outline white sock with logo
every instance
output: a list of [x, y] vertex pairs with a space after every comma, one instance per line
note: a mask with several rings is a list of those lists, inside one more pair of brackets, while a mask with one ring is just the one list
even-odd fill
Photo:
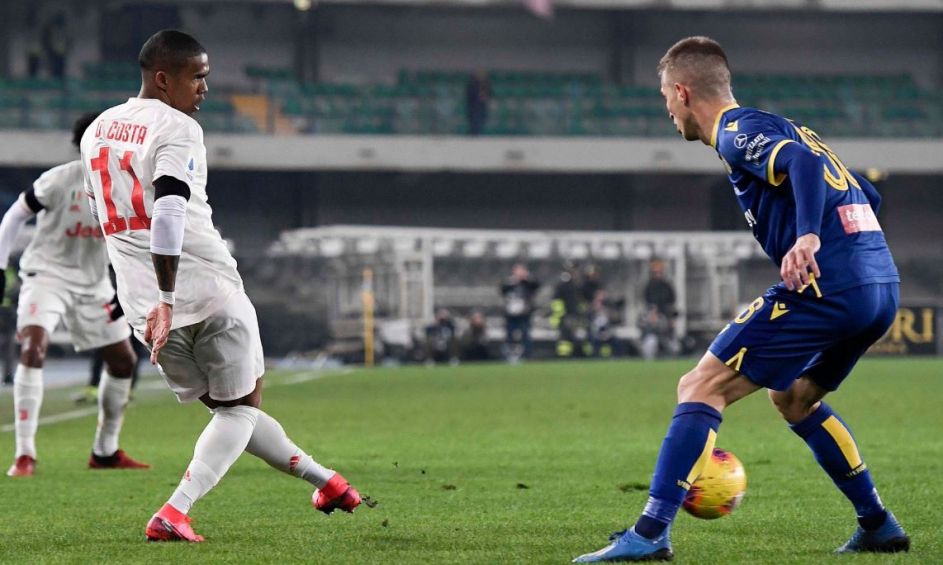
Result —
[[99, 417], [93, 451], [95, 455], [106, 457], [113, 455], [119, 447], [119, 436], [123, 421], [124, 412], [127, 405], [131, 387], [132, 378], [116, 378], [103, 371], [99, 384], [98, 395]]
[[317, 488], [321, 488], [334, 476], [335, 471], [322, 466], [289, 439], [280, 423], [265, 412], [260, 411], [256, 427], [246, 448], [247, 452], [258, 457], [276, 469], [307, 481]]
[[43, 369], [27, 367], [18, 363], [14, 377], [14, 420], [16, 451], [16, 457], [27, 455], [36, 458], [35, 437], [38, 425], [39, 414], [43, 398]]
[[167, 502], [185, 515], [189, 512], [193, 504], [214, 487], [243, 452], [253, 433], [260, 411], [256, 408], [248, 406], [236, 406], [234, 407], [221, 407], [214, 410], [214, 415], [197, 441], [194, 450], [194, 455], [178, 487]]

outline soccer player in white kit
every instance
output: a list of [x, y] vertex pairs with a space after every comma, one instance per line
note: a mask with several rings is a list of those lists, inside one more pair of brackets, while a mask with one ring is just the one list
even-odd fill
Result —
[[[88, 466], [95, 469], [110, 468], [141, 469], [149, 466], [134, 460], [117, 447], [136, 357], [129, 342], [130, 330], [125, 318], [116, 311], [108, 271], [108, 260], [100, 230], [86, 202], [81, 161], [76, 160], [47, 170], [19, 198], [4, 215], [0, 227], [0, 268], [6, 269], [11, 251], [20, 229], [32, 216], [37, 215], [36, 232], [21, 258], [19, 275], [22, 279], [17, 315], [17, 337], [21, 344], [21, 353], [14, 377], [15, 461], [6, 474], [12, 477], [33, 476], [37, 457], [35, 438], [43, 395], [43, 366], [50, 335], [62, 319], [69, 331], [76, 352], [101, 348], [107, 368], [99, 383], [99, 411], [98, 428]], [[78, 147], [82, 134], [97, 115], [88, 114], [78, 118], [73, 127], [73, 144]], [[0, 297], [6, 279], [0, 278]]]
[[264, 363], [255, 310], [244, 291], [236, 263], [213, 224], [206, 191], [207, 167], [202, 128], [189, 116], [197, 111], [207, 91], [208, 59], [205, 49], [192, 37], [176, 30], [163, 30], [148, 38], [139, 55], [143, 83], [138, 96], [103, 112], [82, 137], [81, 147], [87, 192], [93, 198], [117, 279], [118, 295], [137, 336], [151, 347], [151, 358], [180, 402], [200, 399], [214, 414], [194, 446], [194, 455], [175, 492], [147, 524], [146, 537], [153, 541], [203, 541], [190, 527], [190, 507], [215, 486], [244, 450], [280, 470], [311, 482], [315, 487], [312, 504], [327, 514], [338, 508], [350, 512], [361, 503], [360, 495], [339, 473], [321, 466], [287, 437], [280, 423], [260, 409]]

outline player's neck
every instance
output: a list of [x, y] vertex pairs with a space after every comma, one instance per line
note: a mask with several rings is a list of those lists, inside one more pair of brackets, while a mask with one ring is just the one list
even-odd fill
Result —
[[137, 97], [143, 99], [154, 99], [159, 100], [169, 105], [169, 100], [165, 92], [158, 89], [147, 84], [142, 84], [142, 85]]
[[712, 136], [720, 114], [728, 109], [733, 105], [737, 105], [737, 101], [732, 97], [724, 97], [703, 101], [692, 109], [699, 128], [699, 139], [706, 145], [710, 145]]

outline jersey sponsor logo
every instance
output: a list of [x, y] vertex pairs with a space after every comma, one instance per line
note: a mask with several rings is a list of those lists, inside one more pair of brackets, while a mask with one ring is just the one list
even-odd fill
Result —
[[195, 169], [195, 162], [194, 158], [191, 157], [187, 165], [187, 169], [186, 173], [187, 177], [191, 180], [193, 180], [193, 177]]
[[128, 142], [138, 144], [143, 144], [145, 140], [147, 132], [147, 126], [125, 122], [117, 121], [112, 121], [106, 129], [104, 126], [104, 121], [100, 121], [97, 127], [95, 137], [122, 142]]
[[744, 214], [749, 227], [753, 228], [757, 223], [757, 221], [751, 210], [748, 209]]
[[790, 312], [787, 308], [785, 304], [781, 302], [776, 302], [773, 307], [770, 317], [771, 321], [776, 319]]
[[738, 134], [734, 140], [734, 144], [736, 148], [741, 149], [746, 146], [748, 139], [749, 139], [747, 134]]
[[95, 226], [85, 225], [81, 222], [77, 222], [74, 227], [66, 229], [65, 233], [66, 237], [73, 238], [99, 238], [103, 237], [100, 226]]
[[837, 209], [842, 225], [846, 234], [850, 234], [871, 231], [883, 231], [872, 209], [869, 204], [851, 204], [849, 205], [839, 206]]
[[745, 160], [748, 162], [758, 161], [764, 150], [773, 140], [762, 133], [760, 133], [746, 145]]
[[79, 191], [73, 191], [71, 197], [71, 204], [69, 208], [69, 212], [81, 212], [81, 207], [79, 203], [80, 199], [79, 195]]

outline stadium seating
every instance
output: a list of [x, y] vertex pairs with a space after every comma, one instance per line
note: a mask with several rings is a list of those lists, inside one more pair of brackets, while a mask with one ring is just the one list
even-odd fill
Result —
[[[291, 68], [250, 66], [244, 69], [252, 92], [218, 92], [206, 102], [198, 118], [208, 131], [271, 131], [275, 124], [291, 124], [276, 130], [301, 133], [459, 135], [466, 133], [465, 92], [468, 72], [439, 70], [400, 70], [395, 84], [298, 83]], [[493, 70], [489, 75], [492, 93], [489, 116], [483, 134], [494, 136], [599, 136], [652, 137], [676, 135], [665, 115], [664, 103], [655, 87], [607, 83], [598, 75], [586, 73]], [[824, 132], [830, 137], [943, 137], [943, 95], [920, 88], [910, 75], [825, 75], [743, 74], [736, 77], [735, 94], [742, 104], [769, 109]], [[66, 128], [79, 113], [103, 108], [136, 91], [139, 80], [135, 66], [105, 62], [85, 66], [83, 79], [0, 78], [0, 128]], [[268, 120], [244, 114], [230, 101], [231, 95], [261, 95], [271, 101]]]

